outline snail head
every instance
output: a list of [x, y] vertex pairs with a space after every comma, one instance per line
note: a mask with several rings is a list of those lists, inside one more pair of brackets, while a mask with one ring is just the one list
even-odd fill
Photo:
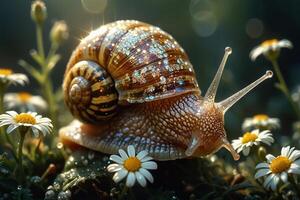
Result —
[[262, 82], [267, 79], [272, 77], [273, 73], [272, 71], [266, 71], [266, 73], [258, 79], [252, 83], [242, 89], [224, 100], [219, 102], [215, 102], [215, 98], [217, 90], [222, 74], [224, 67], [228, 57], [232, 51], [230, 47], [226, 47], [224, 56], [216, 74], [205, 95], [203, 100], [199, 106], [199, 110], [197, 114], [198, 118], [198, 124], [193, 132], [187, 149], [185, 153], [188, 156], [198, 156], [207, 155], [216, 152], [219, 148], [225, 147], [232, 155], [235, 160], [239, 160], [239, 155], [228, 141], [224, 127], [224, 116], [227, 110], [237, 102], [250, 91]]

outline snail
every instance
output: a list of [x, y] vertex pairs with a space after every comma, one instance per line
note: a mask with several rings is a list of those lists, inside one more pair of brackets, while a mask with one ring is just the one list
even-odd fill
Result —
[[125, 148], [129, 145], [134, 145], [137, 151], [146, 150], [157, 160], [171, 160], [192, 157], [204, 156], [215, 152], [224, 147], [231, 152], [234, 159], [238, 160], [239, 156], [228, 141], [224, 127], [224, 115], [229, 108], [256, 86], [273, 75], [272, 71], [267, 71], [263, 76], [228, 98], [220, 102], [215, 102], [216, 93], [227, 58], [231, 53], [231, 48], [227, 47], [223, 58], [215, 76], [205, 95], [201, 97], [201, 92], [196, 79], [194, 69], [182, 47], [168, 34], [157, 27], [142, 22], [131, 20], [123, 20], [104, 25], [90, 33], [87, 37], [82, 40], [71, 56], [66, 68], [63, 84], [65, 103], [73, 115], [77, 119], [59, 131], [60, 139], [65, 143], [74, 143], [93, 150], [109, 154], [115, 154], [120, 149]]

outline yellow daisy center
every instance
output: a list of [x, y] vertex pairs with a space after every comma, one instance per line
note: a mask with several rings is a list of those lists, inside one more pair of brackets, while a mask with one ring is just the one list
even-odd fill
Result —
[[267, 40], [261, 43], [261, 46], [266, 47], [268, 47], [274, 45], [278, 43], [278, 40], [276, 39], [269, 39], [271, 40]]
[[14, 72], [10, 69], [4, 68], [0, 68], [0, 75], [2, 75], [7, 76], [12, 74]]
[[246, 132], [243, 136], [242, 139], [242, 143], [244, 144], [249, 142], [253, 142], [259, 137], [255, 134], [250, 132]]
[[141, 162], [138, 158], [134, 157], [130, 157], [126, 160], [125, 160], [124, 164], [124, 168], [128, 170], [129, 172], [133, 172], [138, 171], [141, 167]]
[[32, 124], [32, 125], [36, 124], [36, 119], [31, 115], [27, 113], [21, 113], [17, 115], [16, 115], [14, 119], [17, 123], [23, 123]]
[[280, 173], [284, 171], [289, 169], [292, 163], [291, 160], [290, 160], [285, 156], [279, 156], [277, 157], [271, 161], [270, 166], [269, 166], [271, 171], [275, 174]]
[[268, 115], [262, 114], [257, 114], [259, 115], [255, 115], [253, 118], [258, 121], [264, 121], [269, 119]]
[[32, 96], [30, 93], [26, 92], [22, 92], [18, 93], [18, 95], [19, 99], [23, 102], [27, 102]]

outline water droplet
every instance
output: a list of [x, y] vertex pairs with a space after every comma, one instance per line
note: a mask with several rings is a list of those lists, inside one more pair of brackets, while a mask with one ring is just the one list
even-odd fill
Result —
[[17, 185], [17, 190], [22, 190], [22, 186], [20, 184], [18, 187]]
[[53, 186], [55, 190], [59, 190], [60, 188], [60, 184], [56, 182], [55, 183], [54, 181]]
[[88, 155], [88, 159], [92, 160], [94, 157], [94, 152], [89, 152]]
[[83, 163], [83, 165], [87, 166], [88, 164], [88, 160], [84, 160]]
[[110, 164], [110, 160], [108, 160], [110, 159], [106, 156], [102, 158], [102, 161], [107, 162], [109, 162], [108, 164]]
[[36, 183], [35, 184], [40, 182], [41, 181], [41, 177], [37, 176], [33, 176], [33, 178], [32, 176], [30, 180], [32, 183]]
[[95, 177], [96, 179], [96, 173], [95, 172], [91, 172], [90, 177], [94, 179]]
[[62, 149], [63, 147], [63, 143], [59, 142], [60, 143], [56, 143], [58, 144], [56, 145], [58, 149]]
[[45, 200], [46, 200], [50, 199], [48, 200], [53, 199], [55, 198], [55, 192], [52, 190], [48, 190], [45, 194]]
[[69, 197], [71, 197], [71, 192], [72, 191], [68, 190], [64, 192], [66, 193], [65, 194]]
[[61, 191], [58, 195], [58, 200], [66, 200], [70, 199], [70, 197], [67, 193], [62, 191], [62, 193]]
[[166, 78], [163, 76], [160, 77], [160, 82], [161, 84], [165, 84], [166, 82]]

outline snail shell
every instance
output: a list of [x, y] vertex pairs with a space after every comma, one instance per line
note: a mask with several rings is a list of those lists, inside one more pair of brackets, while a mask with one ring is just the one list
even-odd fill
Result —
[[124, 105], [154, 101], [161, 99], [168, 98], [190, 92], [200, 92], [195, 77], [193, 68], [185, 52], [171, 36], [158, 28], [142, 22], [128, 20], [126, 21], [119, 21], [102, 26], [83, 39], [71, 57], [66, 69], [63, 87], [66, 105], [68, 106], [74, 116], [82, 121], [92, 123], [98, 123], [99, 121], [109, 119], [116, 114], [120, 105]]

